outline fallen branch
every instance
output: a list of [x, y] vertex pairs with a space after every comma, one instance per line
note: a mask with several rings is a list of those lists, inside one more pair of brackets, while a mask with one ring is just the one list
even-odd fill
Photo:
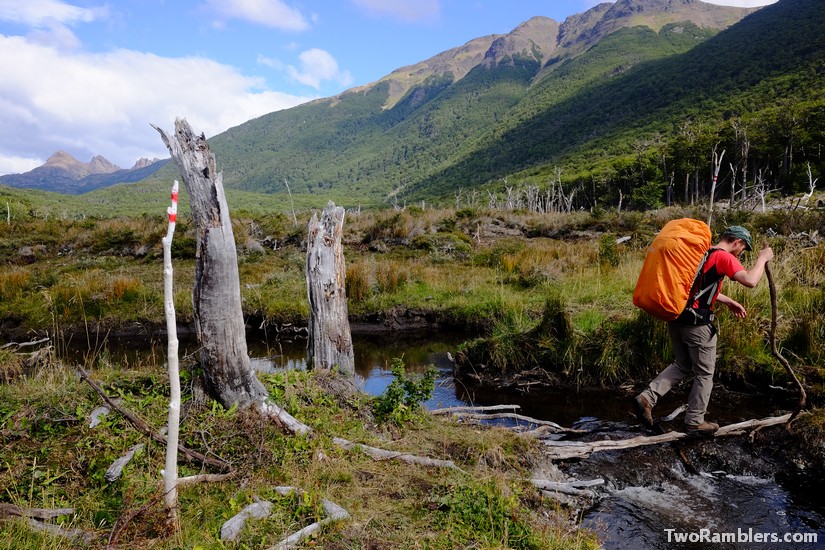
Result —
[[554, 422], [550, 421], [540, 420], [514, 413], [500, 413], [482, 414], [457, 412], [453, 414], [458, 417], [481, 420], [494, 419], [510, 419], [519, 420], [545, 427], [548, 430], [558, 433], [588, 433], [587, 431], [570, 428], [565, 428]]
[[444, 467], [455, 469], [461, 471], [453, 461], [428, 458], [401, 452], [391, 451], [356, 443], [340, 438], [333, 438], [333, 443], [338, 446], [350, 450], [355, 449], [360, 450], [378, 460], [399, 460], [411, 464], [415, 464], [427, 466]]
[[298, 435], [306, 435], [312, 433], [312, 429], [293, 417], [283, 409], [268, 399], [263, 400], [255, 405], [260, 414], [272, 420], [292, 433]]
[[669, 422], [673, 420], [683, 413], [687, 410], [687, 404], [683, 404], [676, 409], [670, 414], [660, 419], [660, 422]]
[[487, 411], [510, 410], [516, 410], [520, 409], [520, 405], [505, 405], [483, 406], [476, 407], [470, 406], [457, 406], [431, 410], [429, 413], [435, 415], [450, 414], [462, 412], [482, 412]]
[[234, 471], [226, 474], [203, 474], [184, 477], [179, 477], [177, 480], [177, 486], [180, 487], [184, 485], [191, 484], [211, 482], [220, 482], [231, 478], [235, 475]]
[[[660, 444], [677, 441], [691, 437], [696, 437], [685, 433], [674, 431], [652, 436], [640, 436], [628, 439], [592, 441], [588, 442], [580, 441], [544, 441], [547, 456], [552, 459], [561, 460], [576, 458], [585, 458], [594, 452], [623, 449]], [[721, 427], [712, 437], [719, 437], [743, 434], [747, 429], [771, 426], [788, 422], [792, 415], [788, 414], [780, 417], [774, 417], [758, 420], [752, 420]]]
[[[300, 541], [318, 531], [325, 525], [332, 522], [346, 520], [350, 518], [350, 514], [342, 507], [326, 499], [322, 499], [322, 506], [326, 514], [325, 518], [306, 527], [292, 534], [281, 541], [271, 549], [284, 550], [292, 548]], [[285, 496], [294, 490], [299, 496], [304, 492], [299, 489], [290, 487], [276, 487], [276, 491], [280, 494]]]
[[0, 346], [0, 349], [5, 349], [11, 347], [15, 347], [15, 350], [19, 350], [20, 348], [34, 346], [51, 341], [49, 337], [45, 337], [40, 339], [27, 342], [20, 343], [16, 342], [10, 342]]
[[7, 517], [11, 516], [41, 519], [52, 519], [62, 515], [70, 515], [74, 514], [74, 508], [59, 508], [55, 509], [35, 508], [25, 508], [11, 504], [0, 503], [0, 517]]
[[104, 478], [111, 483], [119, 479], [122, 474], [123, 468], [129, 463], [136, 453], [144, 448], [144, 444], [140, 443], [135, 445], [128, 450], [127, 453], [116, 460], [112, 463], [104, 474]]
[[772, 312], [770, 330], [770, 340], [772, 353], [782, 365], [795, 383], [800, 393], [800, 398], [797, 406], [788, 420], [788, 425], [794, 419], [805, 406], [806, 402], [806, 394], [805, 389], [788, 362], [781, 354], [778, 349], [776, 341], [777, 311], [777, 294], [775, 285], [769, 263], [765, 263], [765, 273], [768, 279]]
[[544, 491], [560, 493], [576, 496], [584, 496], [591, 497], [596, 496], [594, 492], [585, 488], [605, 484], [604, 479], [598, 478], [597, 479], [585, 481], [562, 482], [558, 482], [542, 479], [531, 479], [531, 483], [535, 486]]
[[251, 518], [260, 519], [267, 518], [271, 513], [272, 503], [267, 501], [258, 501], [244, 507], [241, 511], [228, 520], [221, 526], [220, 533], [220, 541], [236, 541], [240, 535], [245, 525], [246, 520]]
[[[116, 411], [126, 418], [133, 426], [157, 442], [166, 445], [166, 437], [161, 435], [153, 430], [149, 424], [139, 417], [122, 407], [113, 399], [108, 396], [97, 383], [93, 381], [85, 370], [78, 366], [77, 369], [83, 379], [92, 387], [111, 409]], [[199, 462], [216, 468], [221, 470], [228, 471], [232, 469], [229, 464], [221, 460], [209, 457], [198, 452], [187, 448], [180, 444], [177, 447], [184, 457], [191, 462]]]
[[[270, 549], [284, 550], [289, 548], [293, 548], [302, 540], [317, 532], [325, 525], [332, 522], [345, 520], [350, 518], [350, 514], [342, 507], [326, 499], [322, 499], [321, 503], [326, 516], [323, 519], [299, 530], [281, 541]], [[240, 535], [245, 525], [246, 520], [251, 518], [262, 519], [270, 517], [273, 504], [268, 501], [258, 501], [247, 506], [223, 524], [220, 531], [220, 540], [225, 541], [235, 541]], [[281, 496], [286, 496], [293, 492], [298, 496], [304, 495], [304, 491], [295, 487], [281, 486], [274, 489]]]
[[27, 520], [29, 527], [36, 531], [40, 531], [72, 541], [79, 542], [83, 545], [88, 545], [99, 536], [94, 533], [85, 531], [78, 529], [68, 529], [57, 525], [45, 523], [29, 517]]

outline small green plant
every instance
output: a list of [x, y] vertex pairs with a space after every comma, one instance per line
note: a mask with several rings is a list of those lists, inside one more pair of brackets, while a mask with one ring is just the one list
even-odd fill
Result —
[[376, 397], [373, 406], [373, 414], [378, 422], [388, 421], [398, 425], [411, 421], [420, 404], [430, 398], [434, 389], [437, 371], [433, 366], [428, 367], [421, 378], [417, 380], [411, 378], [406, 375], [405, 366], [401, 358], [393, 358], [391, 371], [395, 378], [381, 395]]
[[491, 482], [455, 487], [446, 494], [435, 499], [440, 522], [450, 527], [446, 530], [454, 539], [450, 542], [471, 541], [482, 543], [482, 547], [503, 547], [517, 549], [536, 549], [540, 547], [540, 541], [530, 527], [519, 516], [518, 511], [520, 507], [518, 496], [513, 494], [506, 496]]
[[618, 266], [620, 262], [620, 257], [615, 235], [611, 233], [604, 233], [599, 240], [599, 260], [602, 267], [609, 267], [614, 268]]

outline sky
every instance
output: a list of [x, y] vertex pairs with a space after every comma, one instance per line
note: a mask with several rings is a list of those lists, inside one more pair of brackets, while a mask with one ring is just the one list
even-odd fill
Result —
[[[176, 118], [185, 118], [196, 132], [210, 137], [259, 116], [379, 80], [398, 68], [419, 62], [478, 37], [509, 32], [533, 16], [546, 16], [561, 22], [598, 4], [597, 0], [19, 0], [0, 0], [0, 175], [25, 172], [45, 163], [54, 152], [63, 151], [86, 163], [99, 154], [121, 168], [131, 168], [139, 158], [169, 158], [169, 154], [152, 124], [171, 132]], [[713, 3], [749, 7], [767, 5], [777, 0], [707, 0]]]

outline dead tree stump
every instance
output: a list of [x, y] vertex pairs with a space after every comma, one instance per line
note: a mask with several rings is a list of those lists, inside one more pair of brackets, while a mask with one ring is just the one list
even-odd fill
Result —
[[344, 209], [330, 201], [323, 211], [320, 220], [315, 213], [308, 224], [307, 268], [306, 272], [308, 297], [310, 309], [309, 316], [307, 362], [313, 368], [331, 369], [337, 366], [340, 371], [350, 376], [354, 375], [354, 357], [350, 329], [345, 284], [346, 270], [342, 242], [342, 233], [344, 217]]
[[193, 221], [196, 229], [196, 261], [193, 300], [195, 328], [200, 348], [200, 363], [203, 368], [208, 392], [226, 407], [236, 404], [243, 407], [264, 401], [268, 396], [266, 389], [256, 377], [248, 357], [237, 264], [237, 252], [228, 208], [222, 183], [222, 173], [218, 172], [215, 157], [210, 151], [204, 135], [196, 136], [186, 120], [176, 119], [174, 136], [169, 136], [161, 129], [156, 127], [176, 164], [188, 193]]

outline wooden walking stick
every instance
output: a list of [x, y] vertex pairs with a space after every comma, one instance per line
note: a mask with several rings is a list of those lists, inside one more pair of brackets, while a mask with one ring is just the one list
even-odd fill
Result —
[[765, 264], [765, 273], [768, 280], [770, 293], [772, 312], [770, 334], [771, 349], [772, 353], [782, 365], [797, 385], [800, 395], [799, 403], [794, 411], [788, 420], [787, 424], [791, 423], [804, 407], [807, 399], [805, 389], [788, 362], [781, 354], [778, 349], [776, 341], [777, 311], [777, 293], [769, 262]]

